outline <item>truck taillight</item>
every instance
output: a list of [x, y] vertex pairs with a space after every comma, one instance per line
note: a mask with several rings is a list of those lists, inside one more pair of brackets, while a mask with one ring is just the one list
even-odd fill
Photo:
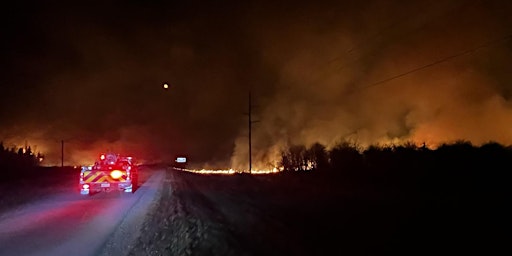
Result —
[[115, 179], [119, 179], [121, 176], [122, 178], [123, 172], [119, 170], [113, 170], [110, 174], [111, 177]]

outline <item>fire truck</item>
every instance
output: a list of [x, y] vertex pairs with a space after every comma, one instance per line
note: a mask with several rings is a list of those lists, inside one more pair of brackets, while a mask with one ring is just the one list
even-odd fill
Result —
[[93, 166], [82, 166], [80, 174], [79, 185], [81, 195], [90, 195], [98, 192], [123, 191], [129, 193], [134, 193], [138, 185], [138, 169], [134, 158], [130, 156], [123, 156], [113, 153], [108, 153], [102, 154]]

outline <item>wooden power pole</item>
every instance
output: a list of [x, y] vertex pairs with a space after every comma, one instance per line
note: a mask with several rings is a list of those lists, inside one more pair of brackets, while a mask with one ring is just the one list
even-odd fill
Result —
[[252, 171], [252, 124], [260, 121], [253, 121], [252, 118], [252, 105], [251, 92], [249, 91], [248, 111], [248, 131], [249, 137], [248, 135], [249, 159], [249, 173], [253, 172]]
[[251, 109], [252, 111], [251, 98], [251, 92], [249, 92], [249, 97], [248, 116], [248, 120], [249, 142], [248, 147], [249, 145], [249, 173], [251, 173], [252, 167], [252, 133], [251, 135], [252, 126]]

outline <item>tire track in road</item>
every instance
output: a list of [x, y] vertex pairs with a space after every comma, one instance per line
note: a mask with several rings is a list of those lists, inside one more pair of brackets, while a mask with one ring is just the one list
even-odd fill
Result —
[[122, 221], [118, 226], [115, 231], [110, 237], [101, 250], [95, 255], [102, 256], [112, 255], [121, 256], [127, 255], [129, 251], [133, 246], [134, 241], [140, 236], [142, 226], [146, 216], [156, 208], [158, 200], [161, 197], [159, 195], [162, 191], [163, 186], [158, 184], [165, 178], [165, 171], [158, 171], [146, 183], [146, 184], [135, 191], [135, 194], [140, 194], [137, 200], [127, 212]]
[[179, 209], [178, 202], [172, 195], [172, 188], [169, 177], [168, 170], [167, 170], [163, 184], [159, 201], [157, 202], [154, 210], [148, 217], [142, 226], [141, 233], [134, 246], [127, 255], [133, 256], [144, 255], [160, 255], [169, 254], [166, 249], [168, 244], [172, 243], [171, 236], [166, 235], [169, 233], [171, 217], [173, 216], [177, 216]]
[[199, 189], [172, 170], [168, 170], [158, 208], [144, 224], [143, 233], [140, 237], [135, 247], [129, 254], [130, 256], [141, 255], [249, 255], [240, 249], [233, 234], [228, 228], [225, 216], [203, 195]]

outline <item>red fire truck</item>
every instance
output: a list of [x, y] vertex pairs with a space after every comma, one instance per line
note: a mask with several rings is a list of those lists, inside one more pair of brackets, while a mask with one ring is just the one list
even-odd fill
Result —
[[138, 169], [134, 158], [130, 156], [123, 156], [113, 153], [108, 153], [104, 154], [101, 154], [98, 160], [91, 166], [82, 166], [80, 174], [79, 185], [81, 195], [90, 195], [99, 192], [122, 191], [132, 193], [134, 193], [138, 185]]

